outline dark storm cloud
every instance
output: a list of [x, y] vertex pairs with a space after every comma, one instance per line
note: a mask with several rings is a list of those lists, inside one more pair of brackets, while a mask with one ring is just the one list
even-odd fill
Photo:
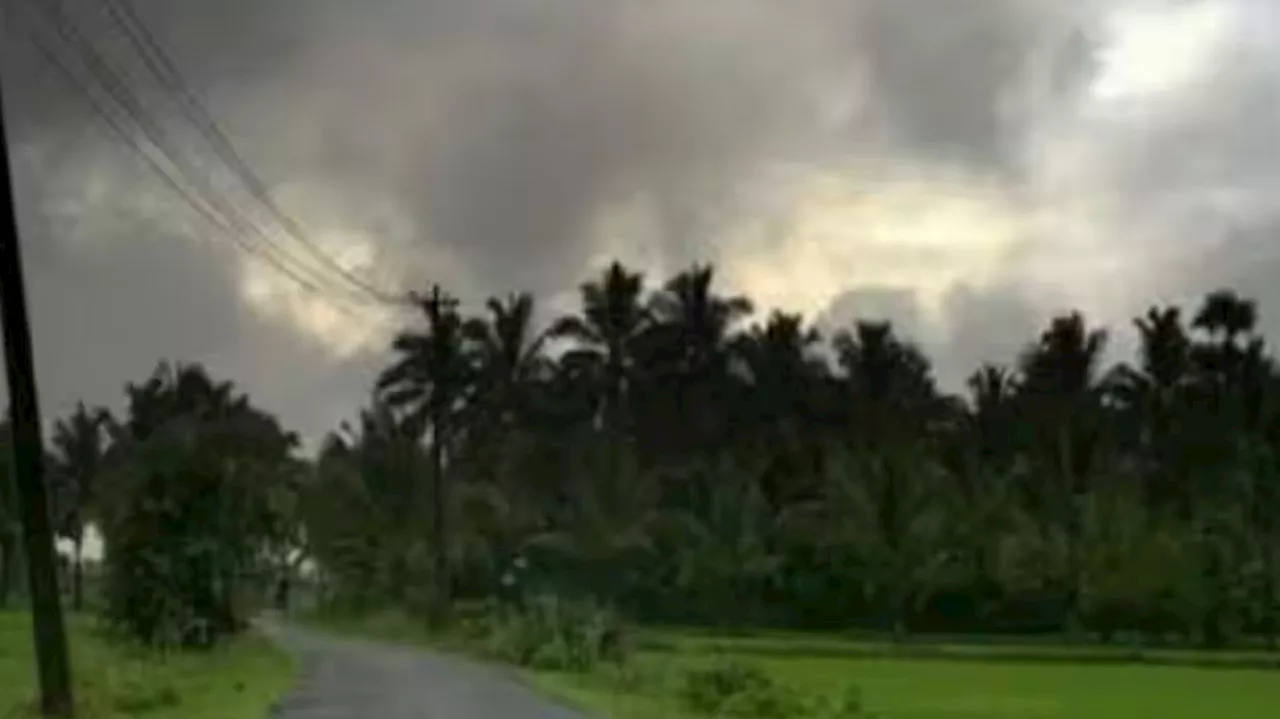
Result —
[[[664, 225], [695, 228], [686, 208], [707, 204], [743, 162], [767, 148], [808, 143], [809, 74], [821, 71], [828, 51], [818, 1], [779, 11], [764, 3], [653, 3], [642, 13], [629, 3], [557, 2], [301, 3], [137, 3], [213, 112], [270, 184], [320, 196], [385, 197], [379, 208], [354, 210], [361, 231], [395, 225], [404, 241], [389, 265], [407, 268], [413, 280], [440, 279], [462, 292], [560, 288], [579, 277], [591, 248], [590, 227], [605, 205], [642, 199], [665, 212]], [[227, 246], [208, 248], [193, 241], [190, 216], [119, 143], [101, 130], [81, 98], [25, 44], [5, 42], [6, 87], [15, 151], [29, 160], [17, 166], [27, 240], [42, 386], [54, 409], [77, 397], [109, 402], [125, 380], [144, 376], [160, 357], [201, 360], [230, 372], [274, 408], [315, 418], [315, 386], [367, 386], [368, 365], [318, 361], [315, 338], [285, 330], [247, 308], [241, 290], [241, 259]], [[100, 8], [91, 2], [69, 2], [66, 10], [106, 56], [120, 64], [150, 111], [167, 122], [176, 118]], [[442, 255], [457, 258], [458, 277], [443, 276], [431, 261]], [[673, 249], [699, 237], [671, 238]]]
[[[1000, 153], [1003, 97], [1019, 70], [1017, 59], [1033, 36], [1032, 11], [1015, 0], [976, 0], [959, 12], [936, 2], [803, 0], [783, 6], [762, 0], [631, 3], [618, 0], [364, 2], [179, 3], [148, 1], [139, 5], [236, 137], [272, 180], [307, 179], [389, 195], [411, 217], [420, 240], [460, 254], [467, 278], [490, 289], [518, 285], [544, 291], [574, 280], [595, 239], [590, 232], [602, 208], [642, 197], [658, 210], [666, 253], [679, 257], [715, 254], [704, 245], [735, 186], [762, 162], [798, 161], [818, 164], [838, 154], [849, 139], [825, 128], [824, 106], [862, 108], [844, 119], [902, 152], [937, 158], [974, 154], [989, 159]], [[83, 0], [72, 4], [105, 47], [119, 44], [104, 13]]]
[[[669, 268], [695, 258], [732, 263], [736, 249], [725, 229], [760, 209], [740, 204], [739, 186], [776, 165], [822, 168], [871, 156], [909, 175], [958, 166], [985, 184], [1041, 181], [1041, 147], [1071, 139], [1096, 149], [1097, 160], [1065, 182], [1066, 191], [1112, 199], [1125, 210], [1105, 219], [1116, 246], [1187, 243], [1176, 197], [1227, 187], [1265, 205], [1271, 121], [1265, 94], [1280, 86], [1266, 72], [1203, 92], [1181, 122], [1109, 124], [1062, 116], [1090, 73], [1090, 25], [1048, 0], [652, 0], [272, 0], [134, 0], [251, 163], [309, 223], [372, 237], [382, 252], [384, 270], [415, 284], [438, 279], [467, 296], [521, 287], [547, 294], [575, 285], [604, 243], [625, 247], [631, 237], [599, 237], [596, 227], [618, 207], [648, 207], [659, 262]], [[126, 380], [146, 374], [159, 356], [207, 360], [312, 432], [335, 423], [363, 399], [378, 355], [326, 360], [317, 339], [259, 315], [243, 300], [238, 256], [227, 247], [207, 248], [188, 237], [190, 221], [124, 150], [104, 140], [77, 98], [44, 71], [22, 45], [5, 41], [6, 90], [16, 144], [29, 160], [18, 168], [45, 392], [56, 402], [81, 395], [106, 399]], [[989, 286], [954, 290], [941, 317], [924, 319], [917, 302], [904, 300], [937, 351], [941, 374], [955, 374], [1026, 340], [1046, 303], [1002, 276]], [[125, 61], [125, 48], [97, 2], [66, 2], [110, 56]], [[1215, 141], [1189, 164], [1176, 159], [1204, 135]], [[1237, 209], [1204, 219], [1207, 235], [1246, 211]], [[143, 94], [157, 114], [172, 115], [153, 86]], [[1188, 259], [1172, 284], [1195, 285]], [[1219, 102], [1214, 90], [1237, 92], [1237, 101]], [[130, 78], [145, 78], [135, 61]]]
[[[367, 383], [353, 384], [350, 377], [370, 378], [372, 369], [362, 359], [329, 359], [313, 341], [250, 311], [240, 296], [241, 277], [235, 255], [225, 246], [191, 238], [168, 206], [130, 203], [128, 195], [143, 173], [109, 151], [103, 156], [83, 147], [74, 169], [83, 182], [68, 187], [53, 183], [58, 192], [37, 192], [26, 183], [19, 186], [20, 222], [26, 249], [29, 302], [40, 387], [48, 419], [69, 411], [77, 399], [121, 409], [125, 382], [144, 380], [160, 360], [203, 361], [217, 376], [234, 379], [265, 407], [288, 413], [292, 426], [312, 438], [321, 435], [341, 415], [332, 405], [342, 402], [348, 409], [364, 401]], [[64, 177], [50, 157], [27, 154], [14, 169], [22, 176], [33, 162], [40, 162], [52, 177]], [[322, 412], [296, 410], [309, 407]]]
[[[450, 3], [447, 10], [425, 5], [416, 21], [430, 29], [421, 15], [436, 13], [448, 17], [449, 31], [388, 41], [382, 26], [334, 30], [345, 38], [339, 49], [320, 52], [311, 72], [288, 79], [294, 92], [326, 82], [335, 69], [360, 101], [320, 102], [314, 145], [297, 147], [298, 154], [324, 158], [326, 167], [356, 183], [368, 178], [398, 198], [426, 241], [460, 253], [476, 282], [490, 289], [520, 286], [546, 292], [577, 280], [597, 239], [591, 231], [605, 209], [639, 199], [657, 208], [665, 248], [677, 256], [698, 240], [699, 213], [708, 214], [754, 162], [780, 154], [812, 153], [818, 122], [813, 81], [842, 50], [822, 23], [827, 5], [803, 1], [783, 10], [765, 2], [651, 3], [572, 1], [532, 5], [512, 2]], [[344, 152], [345, 139], [354, 139], [361, 152]], [[385, 137], [386, 145], [358, 137]]]
[[1010, 96], [1026, 70], [1026, 62], [1039, 41], [1038, 22], [1042, 16], [1038, 5], [1020, 0], [972, 0], [960, 3], [931, 0], [874, 0], [864, 4], [857, 35], [858, 44], [865, 49], [867, 69], [876, 94], [878, 121], [888, 139], [905, 151], [934, 160], [948, 160], [989, 166], [1003, 164], [1010, 145], [1008, 107]]

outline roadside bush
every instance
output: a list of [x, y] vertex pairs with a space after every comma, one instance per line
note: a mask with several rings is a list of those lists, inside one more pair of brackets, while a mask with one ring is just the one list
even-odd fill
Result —
[[758, 667], [735, 660], [719, 660], [710, 666], [692, 669], [687, 672], [684, 679], [683, 696], [688, 706], [695, 711], [708, 714], [718, 713], [726, 702], [737, 696], [763, 690], [772, 684], [770, 678]]
[[236, 573], [232, 551], [209, 528], [217, 525], [206, 515], [218, 505], [203, 497], [206, 489], [211, 493], [216, 481], [209, 473], [180, 473], [166, 467], [140, 473], [119, 485], [129, 501], [119, 500], [117, 510], [103, 522], [107, 546], [104, 595], [104, 619], [132, 639], [154, 646], [206, 646], [239, 628], [230, 578]]
[[875, 716], [866, 709], [860, 689], [852, 684], [833, 697], [808, 698], [792, 687], [777, 683], [759, 667], [736, 660], [721, 659], [709, 666], [691, 669], [685, 673], [682, 694], [685, 705], [693, 712], [710, 716], [738, 719], [871, 719]]
[[802, 698], [793, 689], [777, 684], [758, 667], [735, 660], [719, 660], [710, 666], [692, 669], [686, 672], [682, 694], [686, 705], [695, 712], [715, 716], [748, 719], [786, 719], [801, 716], [805, 713]]
[[522, 606], [495, 607], [486, 619], [470, 620], [464, 630], [469, 637], [481, 640], [484, 652], [493, 658], [520, 666], [556, 671], [588, 672], [604, 662], [619, 664], [625, 661], [627, 651], [624, 627], [616, 613], [593, 601], [569, 601], [554, 595], [535, 597]]

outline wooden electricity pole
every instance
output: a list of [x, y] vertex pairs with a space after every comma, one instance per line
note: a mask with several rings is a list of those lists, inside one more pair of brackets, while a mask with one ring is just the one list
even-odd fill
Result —
[[3, 98], [0, 92], [0, 322], [3, 326], [5, 364], [12, 411], [13, 468], [27, 559], [41, 708], [45, 717], [72, 717], [74, 712], [66, 637], [57, 581], [53, 532], [43, 469], [44, 450], [34, 371], [33, 357], [9, 159], [10, 155], [3, 114]]

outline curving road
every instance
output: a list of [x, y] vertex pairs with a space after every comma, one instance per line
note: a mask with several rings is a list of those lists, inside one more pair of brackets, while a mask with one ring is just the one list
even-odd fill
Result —
[[585, 719], [580, 715], [543, 698], [499, 670], [454, 657], [412, 649], [328, 636], [267, 619], [259, 623], [263, 631], [299, 658], [301, 673], [298, 685], [272, 715], [276, 719]]

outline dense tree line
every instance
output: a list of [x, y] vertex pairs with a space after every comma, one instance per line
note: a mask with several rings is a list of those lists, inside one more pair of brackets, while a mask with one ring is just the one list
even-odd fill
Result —
[[351, 603], [420, 602], [497, 593], [515, 555], [532, 563], [523, 581], [607, 597], [642, 619], [815, 627], [872, 627], [895, 631], [1084, 632], [1219, 644], [1277, 633], [1280, 375], [1257, 331], [1256, 305], [1228, 291], [1214, 292], [1187, 318], [1178, 307], [1155, 307], [1134, 322], [1142, 347], [1134, 363], [1102, 367], [1108, 335], [1075, 312], [1056, 318], [1008, 366], [978, 367], [962, 397], [938, 389], [927, 356], [887, 322], [867, 320], [825, 339], [799, 316], [776, 312], [753, 325], [751, 302], [715, 292], [711, 267], [694, 267], [651, 289], [640, 275], [616, 263], [581, 288], [581, 310], [539, 333], [528, 295], [491, 300], [484, 316], [466, 318], [439, 288], [421, 299], [423, 325], [396, 340], [395, 355], [358, 427], [331, 437], [317, 462], [306, 525], [332, 600]]
[[[241, 393], [195, 366], [162, 366], [142, 384], [130, 385], [122, 418], [82, 407], [55, 427], [51, 449], [59, 531], [77, 547], [70, 571], [73, 602], [81, 602], [79, 548], [88, 522], [101, 528], [106, 544], [102, 599], [107, 615], [145, 640], [199, 643], [240, 626], [244, 590], [314, 565], [323, 601], [355, 609], [393, 604], [442, 619], [458, 600], [533, 591], [594, 595], [646, 620], [923, 632], [1064, 632], [1218, 645], [1279, 635], [1280, 373], [1257, 332], [1256, 305], [1227, 290], [1211, 294], [1188, 316], [1176, 307], [1154, 307], [1135, 321], [1141, 352], [1128, 364], [1101, 366], [1108, 335], [1076, 312], [1056, 318], [1007, 365], [976, 368], [964, 397], [940, 391], [925, 353], [886, 322], [868, 319], [826, 338], [799, 316], [776, 312], [758, 320], [750, 301], [716, 292], [712, 268], [696, 266], [655, 287], [616, 262], [581, 288], [581, 309], [541, 329], [528, 294], [496, 298], [471, 317], [440, 287], [417, 298], [421, 323], [397, 338], [366, 410], [327, 439], [315, 458], [300, 459], [295, 438]], [[0, 578], [13, 566], [10, 502], [0, 501]]]

